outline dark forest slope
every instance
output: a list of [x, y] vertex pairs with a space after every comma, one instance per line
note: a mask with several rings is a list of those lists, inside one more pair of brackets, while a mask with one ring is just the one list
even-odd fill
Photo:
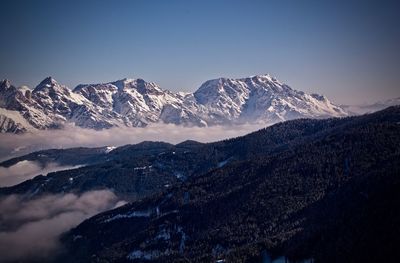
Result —
[[123, 262], [127, 261], [182, 262], [211, 262], [221, 258], [229, 262], [256, 262], [261, 259], [261, 252], [267, 250], [273, 255], [284, 255], [291, 259], [313, 258], [317, 262], [392, 262], [400, 256], [400, 251], [397, 247], [400, 242], [400, 190], [400, 107], [392, 107], [383, 111], [365, 116], [342, 119], [314, 120], [300, 120], [279, 124], [243, 137], [207, 145], [196, 149], [196, 166], [209, 159], [218, 162], [227, 161], [203, 174], [196, 174], [171, 188], [142, 200], [91, 218], [63, 237], [69, 255], [63, 259], [79, 262]]

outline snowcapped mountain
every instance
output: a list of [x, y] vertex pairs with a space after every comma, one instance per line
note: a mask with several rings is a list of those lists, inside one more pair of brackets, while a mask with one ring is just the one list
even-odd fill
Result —
[[50, 77], [46, 78], [36, 87], [32, 90], [26, 87], [15, 88], [7, 79], [0, 83], [0, 131], [17, 133], [37, 129], [45, 129], [62, 127], [65, 123], [72, 123], [83, 128], [100, 129], [115, 127], [143, 127], [151, 123], [159, 122], [190, 126], [222, 125], [244, 123], [271, 123], [298, 118], [318, 118], [342, 116], [348, 115], [342, 108], [331, 103], [326, 97], [316, 94], [308, 94], [293, 89], [269, 75], [260, 75], [239, 79], [222, 78], [206, 81], [195, 93], [174, 93], [170, 91], [161, 89], [157, 84], [139, 79], [124, 79], [109, 83], [95, 84], [82, 84], [71, 90]]
[[169, 91], [165, 91], [160, 88], [154, 83], [150, 83], [140, 79], [124, 79], [115, 82], [100, 84], [77, 85], [73, 92], [82, 96], [94, 104], [99, 106], [104, 111], [115, 114], [120, 123], [129, 126], [140, 127], [145, 126], [149, 123], [157, 122], [164, 105], [179, 105], [183, 102], [177, 95]]
[[193, 94], [197, 102], [207, 108], [208, 118], [216, 123], [237, 122], [274, 122], [306, 117], [313, 118], [318, 118], [336, 116], [345, 116], [346, 114], [344, 110], [330, 102], [326, 97], [316, 94], [310, 95], [300, 91], [297, 91], [282, 83], [269, 75], [259, 75], [251, 77], [239, 79], [231, 79], [223, 78], [207, 81]]

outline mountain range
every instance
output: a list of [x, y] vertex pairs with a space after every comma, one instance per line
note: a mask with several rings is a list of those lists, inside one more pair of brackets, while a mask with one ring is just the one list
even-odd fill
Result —
[[72, 90], [50, 77], [46, 78], [32, 90], [26, 87], [15, 87], [7, 80], [0, 82], [0, 132], [19, 133], [37, 129], [50, 129], [59, 128], [68, 123], [84, 128], [95, 129], [101, 129], [115, 127], [143, 127], [157, 122], [189, 126], [198, 126], [225, 125], [247, 123], [256, 123], [269, 124], [299, 118], [318, 118], [347, 116], [347, 111], [329, 101], [326, 97], [316, 94], [308, 94], [293, 89], [270, 75], [259, 75], [240, 79], [221, 78], [207, 81], [199, 87], [194, 93], [174, 93], [170, 91], [161, 89], [157, 84], [139, 79], [124, 79], [109, 83], [95, 84], [80, 84]]

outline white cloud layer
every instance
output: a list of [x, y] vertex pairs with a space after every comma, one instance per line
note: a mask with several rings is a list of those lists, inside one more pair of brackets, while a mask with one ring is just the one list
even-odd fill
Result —
[[259, 129], [265, 127], [265, 125], [244, 125], [230, 126], [194, 127], [184, 127], [171, 124], [153, 124], [143, 128], [114, 128], [98, 131], [71, 126], [67, 126], [63, 129], [57, 130], [36, 131], [19, 135], [11, 134], [0, 134], [0, 159], [4, 160], [6, 159], [42, 149], [79, 147], [81, 146], [92, 147], [109, 145], [110, 146], [121, 146], [121, 145], [138, 143], [142, 141], [163, 141], [173, 143], [178, 143], [189, 139], [204, 142], [210, 142], [228, 138], [240, 136]]
[[125, 203], [122, 201], [118, 201], [116, 196], [111, 191], [105, 190], [87, 192], [79, 196], [74, 194], [56, 195], [48, 195], [38, 199], [25, 201], [22, 196], [16, 195], [10, 195], [0, 200], [0, 262], [38, 261], [47, 259], [53, 256], [61, 249], [59, 241], [59, 238], [62, 233], [77, 225], [87, 218], [101, 212], [116, 207]]
[[48, 163], [45, 167], [41, 167], [38, 163], [33, 161], [23, 160], [9, 167], [0, 167], [0, 187], [12, 186], [34, 177], [39, 174], [46, 175], [49, 173], [58, 171], [62, 170], [66, 170], [73, 169], [81, 167], [81, 165], [73, 166], [61, 166], [56, 163]]

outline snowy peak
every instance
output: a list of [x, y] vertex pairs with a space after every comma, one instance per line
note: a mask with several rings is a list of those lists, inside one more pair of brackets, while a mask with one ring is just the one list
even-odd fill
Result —
[[54, 78], [50, 77], [47, 77], [39, 83], [35, 88], [34, 90], [39, 90], [47, 88], [55, 87], [56, 86], [60, 86], [60, 85]]
[[97, 106], [101, 107], [104, 112], [108, 112], [116, 117], [122, 125], [129, 126], [145, 126], [150, 123], [159, 122], [161, 113], [165, 105], [173, 105], [177, 106], [183, 102], [178, 95], [162, 89], [152, 82], [147, 82], [142, 79], [123, 79], [116, 81], [107, 83], [78, 85], [73, 91], [83, 96]]
[[40, 82], [39, 86], [47, 85], [51, 86], [54, 85], [58, 85], [58, 83], [55, 79], [50, 76], [48, 77], [47, 77], [42, 81]]
[[47, 77], [38, 85], [36, 86], [32, 92], [35, 96], [39, 96], [44, 97], [42, 96], [47, 96], [52, 99], [53, 99], [57, 98], [62, 99], [63, 96], [70, 96], [71, 92], [71, 90], [67, 87], [58, 83], [56, 80], [51, 77]]
[[[223, 100], [228, 97], [232, 99], [238, 98], [240, 103], [244, 101], [239, 98], [247, 98], [250, 93], [255, 91], [259, 89], [266, 90], [270, 90], [274, 92], [281, 92], [285, 90], [291, 90], [290, 87], [280, 82], [276, 79], [267, 74], [263, 75], [257, 75], [246, 78], [235, 79], [227, 78], [220, 78], [207, 81], [203, 84], [201, 86], [194, 94], [196, 98], [200, 103], [204, 103], [206, 104], [212, 102], [216, 98], [220, 100]], [[222, 98], [218, 97], [222, 95]]]
[[110, 83], [114, 85], [120, 90], [133, 89], [134, 89], [140, 93], [141, 94], [155, 93], [159, 93], [163, 91], [154, 83], [152, 82], [146, 82], [145, 80], [141, 79], [130, 79], [124, 78], [126, 79], [119, 80], [115, 82]]
[[274, 77], [269, 74], [263, 74], [261, 75], [255, 75], [245, 78], [239, 79], [242, 81], [246, 82], [263, 83], [268, 83], [275, 84], [281, 86], [284, 84], [282, 83]]
[[74, 90], [74, 92], [79, 92], [83, 89], [88, 88], [86, 87], [91, 87], [94, 89], [106, 90], [117, 91], [117, 90], [121, 92], [128, 90], [133, 89], [137, 91], [142, 94], [154, 92], [154, 91], [161, 92], [162, 90], [155, 83], [151, 82], [146, 82], [145, 80], [141, 79], [133, 79], [126, 78], [112, 82], [93, 84], [81, 84], [77, 86]]
[[202, 104], [210, 104], [214, 103], [218, 101], [223, 101], [227, 98], [234, 99], [239, 95], [243, 95], [244, 93], [248, 93], [248, 90], [243, 86], [241, 82], [233, 79], [223, 78], [218, 79], [210, 80], [201, 85], [199, 89], [194, 93], [194, 95], [198, 102]]
[[240, 79], [240, 81], [245, 82], [248, 87], [250, 90], [255, 91], [260, 89], [264, 90], [268, 90], [275, 93], [280, 93], [284, 92], [289, 93], [293, 91], [289, 86], [281, 82], [275, 78], [268, 74], [264, 74], [266, 75], [258, 75], [246, 78]]
[[337, 106], [332, 104], [326, 97], [316, 94], [309, 95], [293, 89], [266, 73], [265, 75], [258, 75], [239, 79], [221, 78], [207, 81], [193, 94], [198, 103], [206, 107], [211, 115], [215, 123], [222, 124], [225, 122], [264, 122], [268, 121], [273, 122], [305, 117], [315, 117], [319, 118], [333, 116], [346, 116], [345, 112]]
[[201, 85], [201, 86], [194, 94], [196, 101], [208, 109], [209, 113], [214, 115], [213, 119], [214, 119], [216, 123], [221, 124], [232, 119], [240, 116], [243, 106], [248, 99], [250, 94], [250, 90], [243, 81], [239, 80], [224, 78], [220, 78], [218, 79], [210, 80]]
[[11, 82], [7, 79], [3, 79], [5, 80], [0, 81], [0, 89], [9, 89], [7, 88], [11, 87]]

